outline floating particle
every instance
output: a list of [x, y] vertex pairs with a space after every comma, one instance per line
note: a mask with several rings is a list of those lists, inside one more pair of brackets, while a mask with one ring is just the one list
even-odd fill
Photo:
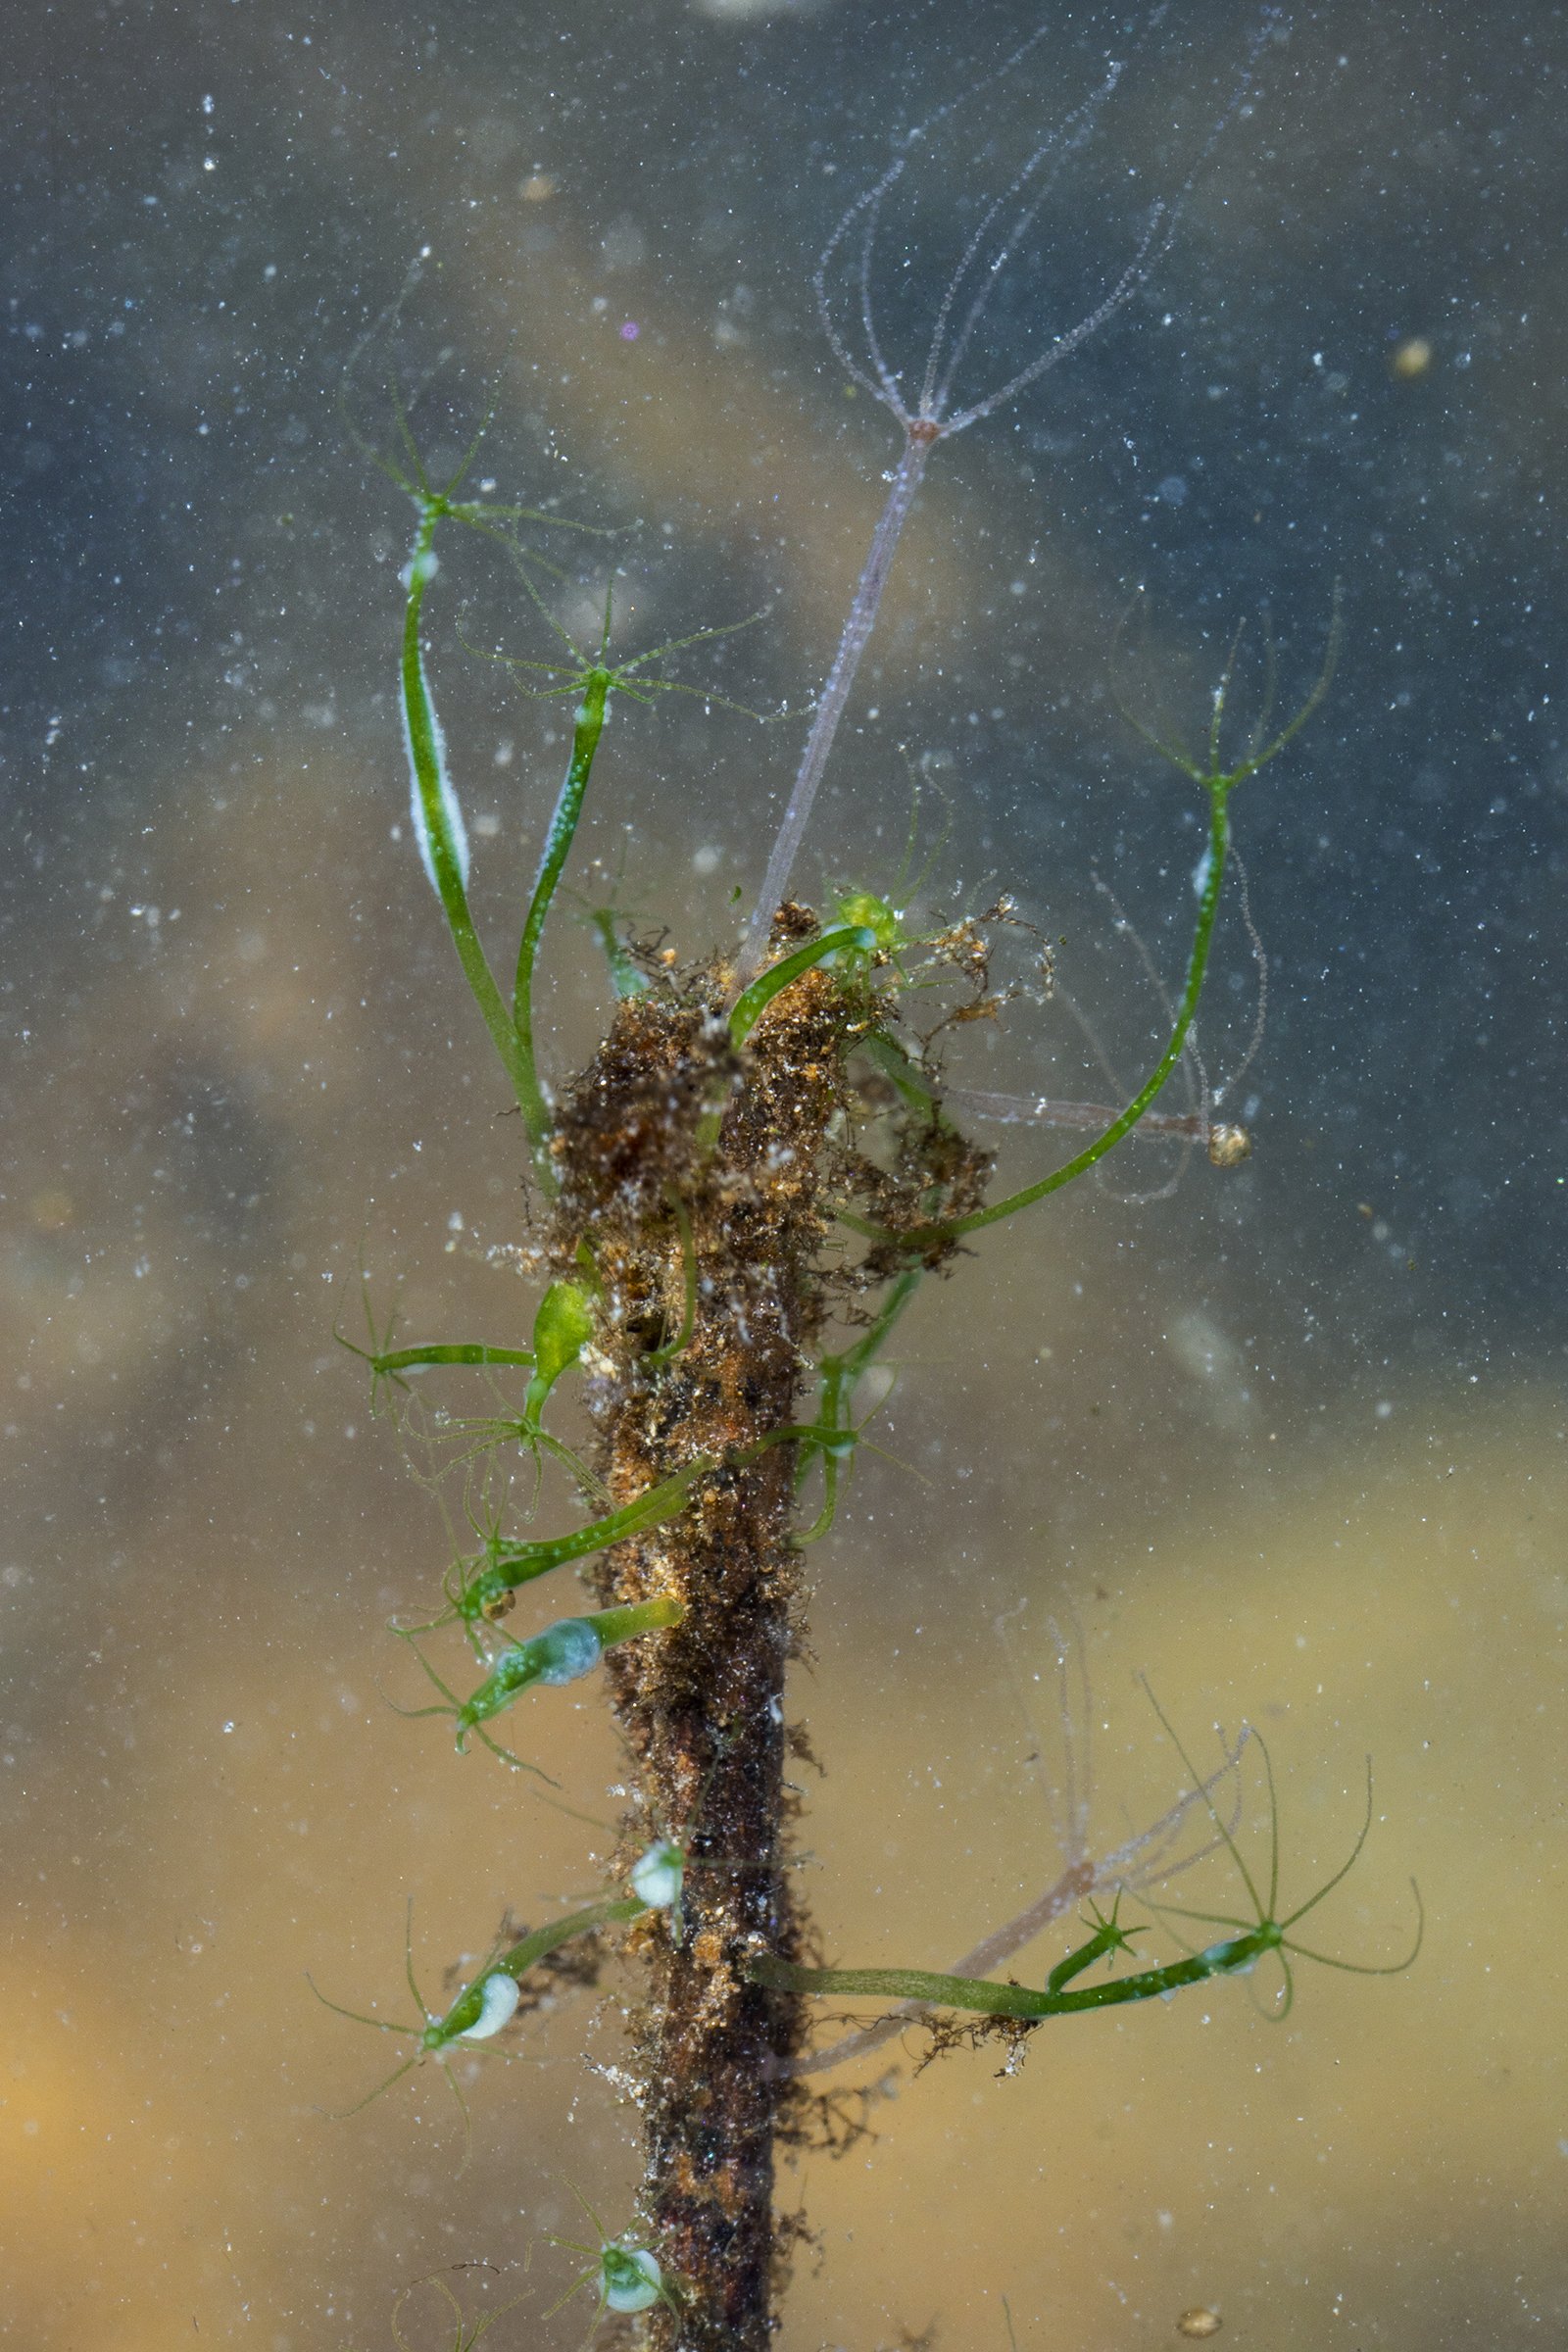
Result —
[[1191, 2308], [1181, 2313], [1176, 2322], [1177, 2332], [1187, 2338], [1203, 2339], [1215, 2335], [1220, 2329], [1222, 2323], [1220, 2314], [1212, 2308], [1200, 2306]]

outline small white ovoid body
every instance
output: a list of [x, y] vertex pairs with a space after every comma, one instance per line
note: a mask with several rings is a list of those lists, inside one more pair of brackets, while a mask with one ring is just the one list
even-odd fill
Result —
[[649, 2250], [607, 2247], [602, 2256], [603, 2294], [606, 2306], [612, 2312], [635, 2313], [649, 2309], [662, 2295], [662, 2272], [657, 2257]]
[[661, 1839], [650, 1846], [633, 1867], [629, 1875], [631, 1887], [640, 1900], [655, 1909], [670, 1908], [679, 1901], [682, 1892], [685, 1857], [682, 1849], [670, 1840]]
[[491, 2037], [510, 2022], [518, 2007], [520, 1992], [516, 1981], [509, 1975], [498, 1973], [487, 1977], [482, 1984], [480, 2014], [473, 2024], [463, 2032], [457, 2038], [475, 2041]]

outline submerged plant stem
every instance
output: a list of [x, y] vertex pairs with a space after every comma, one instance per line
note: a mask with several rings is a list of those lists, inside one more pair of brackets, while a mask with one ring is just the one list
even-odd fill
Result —
[[[776, 996], [753, 1034], [710, 1150], [697, 1140], [717, 1055], [730, 1053], [710, 993], [623, 1000], [603, 1049], [561, 1103], [555, 1252], [565, 1263], [591, 1229], [603, 1308], [588, 1401], [604, 1440], [600, 1469], [616, 1499], [665, 1490], [709, 1464], [676, 1516], [628, 1531], [593, 1571], [600, 1601], [633, 1605], [659, 1591], [684, 1602], [685, 1619], [651, 1642], [630, 1642], [607, 1656], [605, 1672], [643, 1796], [636, 1823], [679, 1824], [690, 1855], [679, 1933], [665, 1917], [638, 1938], [653, 1971], [634, 2066], [647, 2135], [644, 2209], [660, 2259], [683, 2289], [682, 2313], [650, 2312], [650, 2342], [665, 2352], [769, 2352], [776, 2249], [772, 2151], [803, 2027], [799, 2001], [744, 1980], [737, 1956], [760, 1941], [792, 1958], [799, 1946], [792, 1874], [785, 1867], [785, 1673], [799, 1602], [790, 1535], [797, 1447], [816, 1433], [795, 1402], [822, 1309], [811, 1274], [823, 1223], [817, 1192], [852, 1014], [841, 976], [818, 961]], [[672, 1295], [691, 1308], [680, 1353], [651, 1355], [639, 1334], [665, 1317]], [[684, 1201], [689, 1234], [670, 1215], [671, 1195]]]

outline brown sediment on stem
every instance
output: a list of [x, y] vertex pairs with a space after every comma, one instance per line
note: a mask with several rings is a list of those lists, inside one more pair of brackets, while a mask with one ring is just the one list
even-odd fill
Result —
[[[553, 1150], [561, 1181], [552, 1244], [558, 1261], [598, 1286], [598, 1333], [584, 1356], [588, 1406], [602, 1435], [601, 1470], [618, 1505], [701, 1459], [734, 1463], [778, 1430], [811, 1416], [802, 1391], [833, 1291], [874, 1288], [907, 1262], [893, 1240], [845, 1272], [825, 1250], [831, 1198], [872, 1198], [896, 1232], [978, 1198], [989, 1165], [945, 1119], [922, 1110], [896, 1118], [890, 1165], [873, 1165], [854, 1146], [850, 1054], [888, 1006], [867, 978], [816, 965], [771, 1000], [739, 1053], [723, 1019], [730, 975], [713, 966], [621, 1004], [603, 1047], [562, 1104]], [[635, 2066], [647, 2135], [644, 2220], [682, 2307], [648, 2314], [649, 2343], [666, 2352], [764, 2352], [782, 2254], [773, 2202], [774, 2159], [805, 2031], [802, 1999], [748, 1983], [743, 1960], [760, 1945], [785, 1960], [803, 1956], [804, 1923], [787, 1870], [785, 1666], [803, 1638], [799, 1558], [791, 1544], [797, 1447], [780, 1444], [700, 1480], [683, 1514], [605, 1553], [593, 1580], [606, 1606], [673, 1593], [687, 1611], [678, 1629], [613, 1649], [606, 1663], [617, 1720], [640, 1776], [628, 1845], [672, 1835], [689, 1854], [678, 1941], [665, 1914], [634, 1939], [652, 1967]], [[774, 924], [775, 947], [815, 929], [809, 910], [786, 905]], [[682, 1344], [693, 1256], [696, 1303]]]
[[[769, 2339], [774, 2246], [773, 2149], [789, 2063], [802, 2041], [802, 2004], [743, 1982], [736, 1958], [759, 1939], [782, 1954], [800, 1950], [799, 1923], [783, 1854], [786, 1664], [797, 1631], [798, 1568], [789, 1543], [795, 1448], [783, 1445], [700, 1484], [683, 1517], [607, 1554], [596, 1581], [606, 1603], [672, 1591], [688, 1611], [678, 1630], [617, 1649], [608, 1661], [617, 1718], [641, 1773], [639, 1835], [675, 1834], [688, 1847], [681, 1942], [660, 1923], [639, 2059], [647, 2143], [646, 2215], [660, 2258], [684, 2294], [682, 2312], [650, 2314], [652, 2342], [701, 2352], [760, 2352]], [[828, 1126], [839, 1102], [849, 1005], [832, 976], [812, 970], [769, 1006], [740, 1058], [729, 1048], [716, 977], [701, 976], [678, 997], [629, 1000], [560, 1114], [558, 1246], [564, 1256], [588, 1240], [601, 1292], [601, 1335], [588, 1359], [590, 1406], [604, 1438], [603, 1470], [618, 1502], [702, 1456], [733, 1457], [795, 1418], [807, 1348], [820, 1319], [821, 1178]], [[680, 1334], [686, 1276], [672, 1195], [689, 1215], [699, 1280], [689, 1342], [657, 1367], [647, 1360]], [[698, 1130], [715, 1104], [725, 1107], [716, 1145], [705, 1156]]]

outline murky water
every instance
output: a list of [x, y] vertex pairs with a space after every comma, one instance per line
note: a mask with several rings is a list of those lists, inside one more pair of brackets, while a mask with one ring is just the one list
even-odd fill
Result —
[[[1347, 644], [1328, 707], [1278, 766], [1237, 794], [1252, 910], [1273, 961], [1262, 1057], [1228, 1107], [1250, 1121], [1247, 1166], [1160, 1189], [1169, 1158], [1123, 1155], [1114, 1189], [1072, 1194], [978, 1248], [900, 1327], [897, 1381], [829, 1543], [797, 1693], [826, 1777], [808, 1779], [806, 1882], [828, 1950], [849, 1962], [945, 1966], [1058, 1868], [1048, 1789], [1063, 1771], [1052, 1620], [1070, 1625], [1092, 1688], [1094, 1836], [1108, 1845], [1172, 1801], [1183, 1772], [1135, 1676], [1209, 1760], [1216, 1722], [1268, 1740], [1280, 1790], [1281, 1887], [1299, 1901], [1339, 1866], [1376, 1790], [1364, 1854], [1302, 1935], [1361, 1963], [1397, 1957], [1416, 1878], [1427, 1939], [1409, 1973], [1380, 1980], [1300, 1965], [1290, 2017], [1268, 2016], [1274, 1982], [1218, 1982], [1167, 2005], [1052, 2023], [1002, 2081], [1003, 2052], [957, 2052], [917, 2074], [921, 2037], [864, 2067], [866, 2137], [809, 2154], [784, 2184], [808, 2225], [783, 2342], [1111, 2351], [1221, 2314], [1224, 2341], [1276, 2348], [1554, 2340], [1567, 2316], [1568, 2088], [1560, 2021], [1568, 1458], [1562, 1405], [1562, 759], [1553, 669], [1567, 617], [1561, 584], [1560, 79], [1568, 42], [1539, 10], [1304, 13], [1229, 131], [1154, 281], [1123, 318], [988, 432], [937, 454], [802, 885], [891, 887], [905, 849], [909, 762], [952, 803], [928, 892], [953, 910], [1011, 889], [1119, 1070], [1132, 1071], [1160, 1017], [1098, 871], [1169, 980], [1179, 974], [1198, 842], [1181, 783], [1119, 723], [1106, 665], [1133, 589], [1114, 694], [1190, 739], [1238, 622], [1272, 607], [1284, 708], [1306, 691], [1342, 579]], [[634, 2177], [634, 2127], [613, 2080], [618, 1984], [568, 1998], [465, 2073], [473, 2148], [430, 2066], [346, 2121], [399, 2046], [330, 2013], [411, 2014], [498, 1925], [592, 1892], [607, 1837], [387, 1702], [420, 1703], [417, 1669], [382, 1629], [426, 1602], [450, 1547], [437, 1504], [335, 1341], [366, 1339], [360, 1273], [403, 1329], [513, 1341], [530, 1296], [488, 1254], [519, 1233], [516, 1125], [407, 841], [393, 687], [407, 512], [347, 445], [334, 403], [349, 351], [430, 243], [422, 349], [455, 348], [456, 401], [501, 386], [487, 463], [502, 487], [627, 535], [627, 641], [767, 607], [713, 675], [727, 694], [800, 709], [821, 674], [895, 450], [823, 354], [809, 297], [810, 262], [900, 122], [960, 90], [1034, 21], [951, 11], [438, 8], [413, 30], [349, 6], [287, 22], [275, 12], [127, 6], [17, 56], [31, 236], [4, 263], [12, 583], [3, 1555], [7, 2333], [35, 2348], [256, 2338], [272, 2352], [389, 2343], [394, 2297], [432, 2270], [476, 2313], [520, 2296], [495, 2346], [579, 2341], [586, 2298], [547, 2321], [581, 2233], [574, 2181], [616, 2228]], [[799, 739], [674, 698], [621, 707], [575, 879], [686, 951], [754, 884]], [[533, 654], [539, 623], [461, 548], [431, 603], [443, 710], [474, 836], [477, 907], [509, 920], [565, 752], [561, 709], [465, 657], [454, 625]], [[1154, 189], [1232, 83], [1233, 11], [1194, 6], [1152, 40], [1113, 132]], [[1064, 185], [1039, 272], [1021, 268], [999, 307], [1004, 357], [1075, 316], [1106, 236], [1113, 172]], [[1057, 1005], [956, 1036], [954, 1071], [973, 1085], [1086, 1093], [1085, 1052]], [[591, 1693], [548, 1696], [518, 1734], [587, 1814], [612, 1815], [617, 1756]], [[892, 241], [891, 332], [929, 308], [975, 191], [926, 173]], [[998, 122], [1072, 100], [1118, 26], [1064, 16]], [[554, 942], [552, 1052], [580, 1059], [604, 1015], [585, 926]], [[1248, 943], [1231, 922], [1203, 1025], [1216, 1074], [1244, 1051], [1256, 1002]], [[1266, 1870], [1270, 1822], [1252, 1749], [1239, 1835]], [[1175, 1898], [1245, 1910], [1217, 1857]], [[997, 1130], [1021, 1183], [1061, 1144]], [[452, 2343], [435, 2302], [403, 2313], [411, 2344]]]

